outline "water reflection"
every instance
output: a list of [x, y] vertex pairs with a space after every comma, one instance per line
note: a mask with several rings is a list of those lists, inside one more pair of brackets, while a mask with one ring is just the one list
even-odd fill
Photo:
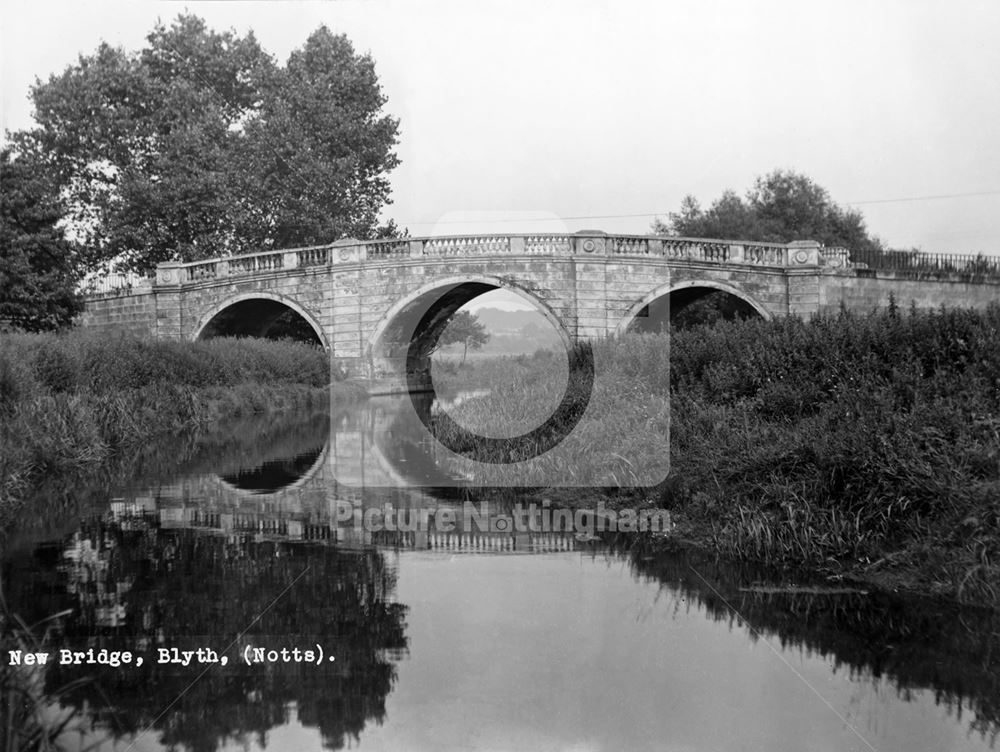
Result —
[[[769, 749], [801, 749], [804, 733], [818, 750], [859, 743], [822, 704], [803, 705], [807, 718], [789, 717], [779, 706], [806, 691], [794, 673], [749, 648], [763, 640], [825, 692], [879, 749], [920, 747], [920, 734], [936, 734], [938, 748], [992, 749], [1000, 724], [1000, 619], [992, 613], [882, 595], [782, 592], [792, 575], [738, 567], [690, 552], [654, 553], [634, 538], [595, 538], [572, 528], [530, 533], [471, 525], [459, 514], [454, 529], [369, 530], [337, 512], [342, 501], [360, 509], [389, 504], [414, 513], [459, 504], [453, 491], [372, 483], [390, 470], [403, 478], [424, 456], [384, 403], [348, 413], [293, 416], [282, 424], [248, 422], [220, 436], [191, 437], [142, 457], [116, 484], [99, 475], [92, 486], [78, 484], [76, 501], [58, 504], [39, 498], [39, 517], [9, 539], [1, 563], [8, 604], [30, 622], [70, 608], [51, 638], [52, 648], [130, 650], [147, 656], [142, 667], [51, 665], [44, 676], [50, 690], [80, 677], [94, 677], [62, 699], [93, 718], [97, 735], [148, 742], [205, 752], [231, 745], [284, 750], [274, 735], [297, 729], [296, 746], [431, 749], [507, 746], [660, 749], [672, 742], [691, 749], [735, 748], [751, 739]], [[337, 657], [334, 662], [245, 665], [239, 659], [243, 646], [300, 647], [320, 644]], [[210, 648], [231, 658], [228, 666], [187, 667], [154, 662], [159, 648]], [[766, 693], [737, 700], [728, 685], [750, 694], [760, 681]], [[508, 505], [492, 504], [488, 521], [510, 514]], [[762, 582], [778, 586], [771, 590], [747, 587]], [[472, 744], [463, 729], [478, 729]]]
[[238, 489], [257, 494], [273, 493], [289, 487], [308, 476], [321, 459], [324, 447], [317, 447], [311, 450], [293, 456], [269, 460], [256, 467], [240, 468], [236, 473], [220, 476], [222, 480]]
[[[1000, 728], [1000, 614], [986, 609], [964, 608], [930, 599], [899, 598], [887, 593], [830, 593], [805, 587], [785, 588], [791, 576], [724, 562], [689, 551], [652, 555], [633, 545], [628, 555], [633, 574], [665, 590], [698, 603], [712, 620], [745, 629], [753, 640], [761, 636], [778, 644], [830, 657], [836, 670], [846, 670], [860, 681], [888, 679], [904, 699], [915, 690], [927, 690], [956, 717], [968, 716], [969, 730], [995, 746]], [[766, 588], [750, 586], [764, 581], [777, 582], [780, 587]]]
[[[338, 749], [358, 737], [367, 724], [384, 720], [385, 702], [396, 677], [395, 663], [406, 653], [405, 606], [393, 601], [396, 570], [383, 553], [372, 549], [347, 553], [331, 546], [305, 546], [262, 540], [246, 535], [217, 536], [195, 529], [166, 529], [151, 520], [135, 516], [117, 520], [95, 519], [84, 522], [69, 540], [5, 562], [4, 572], [10, 606], [31, 622], [71, 608], [50, 638], [53, 646], [74, 651], [126, 650], [145, 655], [144, 665], [119, 668], [96, 665], [52, 665], [45, 678], [51, 689], [88, 675], [94, 679], [62, 697], [63, 702], [88, 711], [98, 726], [117, 738], [129, 738], [148, 728], [165, 745], [208, 751], [249, 736], [263, 739], [268, 731], [287, 722], [289, 705], [294, 703], [300, 723], [317, 728], [327, 748]], [[321, 643], [337, 660], [314, 665], [291, 663], [247, 666], [237, 659], [245, 645], [274, 647], [313, 646]], [[185, 667], [154, 662], [159, 648], [186, 650], [209, 648], [229, 657], [228, 665]]]

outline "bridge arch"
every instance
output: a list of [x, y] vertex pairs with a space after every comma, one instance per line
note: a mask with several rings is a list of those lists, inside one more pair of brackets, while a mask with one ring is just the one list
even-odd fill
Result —
[[[763, 319], [770, 320], [774, 316], [761, 302], [741, 288], [725, 282], [709, 279], [696, 279], [666, 284], [655, 288], [630, 307], [618, 324], [615, 330], [616, 335], [624, 334], [636, 321], [642, 312], [660, 301], [670, 305], [672, 295], [687, 291], [695, 293], [696, 297], [716, 291], [725, 292], [744, 303]], [[700, 295], [696, 294], [701, 290], [706, 291]]]
[[538, 310], [553, 327], [568, 350], [572, 345], [572, 339], [563, 322], [546, 302], [531, 290], [508, 279], [490, 275], [467, 274], [440, 278], [408, 292], [393, 304], [379, 320], [372, 332], [366, 354], [368, 369], [373, 372], [398, 372], [402, 370], [408, 348], [415, 339], [424, 340], [431, 344], [436, 341], [452, 314], [464, 305], [480, 295], [493, 290], [501, 289], [514, 293]]
[[296, 301], [280, 294], [261, 291], [252, 291], [229, 297], [212, 307], [199, 321], [194, 333], [194, 340], [207, 339], [219, 336], [254, 336], [263, 337], [278, 318], [291, 312], [298, 315], [312, 331], [317, 341], [325, 350], [329, 350], [329, 342], [323, 328], [314, 316]]

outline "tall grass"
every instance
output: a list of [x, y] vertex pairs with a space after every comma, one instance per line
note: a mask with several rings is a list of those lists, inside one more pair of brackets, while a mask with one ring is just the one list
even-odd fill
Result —
[[110, 336], [76, 330], [62, 335], [0, 335], [0, 515], [41, 477], [101, 461], [118, 448], [160, 434], [201, 427], [225, 418], [323, 400], [330, 380], [328, 356], [320, 350], [292, 342], [240, 339], [219, 339], [192, 343], [143, 340], [121, 334]]
[[864, 316], [844, 313], [808, 321], [745, 322], [674, 334], [671, 365], [673, 477], [660, 489], [661, 503], [687, 512], [710, 527], [716, 548], [732, 555], [774, 561], [804, 562], [837, 571], [882, 577], [968, 600], [1000, 603], [1000, 305], [984, 311], [952, 310], [904, 314], [891, 310]]
[[0, 749], [16, 752], [57, 752], [68, 748], [67, 738], [86, 731], [87, 725], [78, 710], [60, 707], [62, 698], [87, 682], [85, 678], [72, 681], [57, 688], [47, 689], [45, 683], [47, 666], [31, 665], [12, 665], [7, 658], [9, 651], [46, 652], [52, 650], [50, 635], [51, 629], [67, 612], [53, 615], [40, 624], [28, 625], [9, 610], [0, 587], [0, 647], [5, 658], [0, 664]]
[[207, 386], [232, 386], [243, 383], [294, 383], [323, 388], [331, 380], [328, 357], [321, 350], [289, 341], [225, 338], [194, 342], [172, 342], [140, 339], [123, 334], [109, 336], [87, 331], [74, 331], [63, 335], [5, 335], [0, 338], [0, 405], [42, 393], [90, 393], [101, 394], [160, 385], [200, 387]]
[[[479, 389], [490, 389], [489, 394], [465, 401], [447, 411], [452, 421], [438, 419], [432, 427], [436, 437], [455, 450], [476, 455], [486, 463], [467, 467], [461, 459], [453, 459], [459, 472], [473, 475], [478, 486], [623, 487], [641, 482], [647, 468], [665, 463], [668, 453], [668, 398], [639, 381], [635, 354], [629, 346], [602, 342], [574, 349], [569, 358], [579, 364], [592, 357], [594, 368], [593, 380], [580, 368], [568, 368], [566, 357], [546, 353], [479, 363], [466, 374], [449, 375], [446, 385], [456, 383]], [[487, 443], [479, 437], [492, 437], [506, 440]]]
[[[660, 486], [624, 494], [629, 504], [647, 500], [674, 510], [690, 521], [693, 533], [725, 554], [774, 563], [803, 563], [835, 573], [876, 578], [968, 600], [1000, 604], [1000, 304], [985, 310], [898, 311], [895, 307], [865, 315], [842, 312], [805, 321], [798, 319], [732, 321], [660, 335], [637, 335], [597, 342], [594, 356], [608, 364], [610, 392], [599, 396], [605, 409], [594, 428], [578, 437], [582, 450], [614, 439], [628, 463], [639, 466], [662, 448], [649, 440], [648, 422], [632, 447], [619, 434], [668, 399], [671, 473]], [[518, 388], [466, 410], [487, 410], [495, 423], [522, 402], [531, 402], [539, 374], [514, 372]], [[626, 486], [635, 479], [624, 464], [620, 469], [588, 467], [609, 481], [598, 485]]]

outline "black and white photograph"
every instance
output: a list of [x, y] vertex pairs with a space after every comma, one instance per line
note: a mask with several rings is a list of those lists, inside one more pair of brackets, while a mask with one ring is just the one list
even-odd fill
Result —
[[1000, 752], [1000, 4], [989, 0], [845, 0], [623, 0], [5, 0], [0, 22], [0, 752]]

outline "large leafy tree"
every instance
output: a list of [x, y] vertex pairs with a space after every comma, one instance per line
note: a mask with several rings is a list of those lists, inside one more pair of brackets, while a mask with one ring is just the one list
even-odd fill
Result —
[[311, 35], [304, 46], [291, 54], [286, 66], [270, 78], [259, 116], [246, 123], [246, 138], [241, 141], [248, 177], [260, 183], [255, 193], [260, 199], [247, 230], [263, 244], [273, 240], [282, 244], [314, 243], [346, 236], [367, 237], [378, 233], [377, 216], [389, 197], [390, 188], [386, 173], [399, 162], [390, 149], [396, 141], [397, 121], [380, 113], [383, 102], [371, 58], [357, 56], [348, 40], [322, 27]]
[[837, 246], [859, 251], [877, 251], [882, 249], [882, 241], [868, 234], [862, 214], [854, 209], [844, 209], [833, 202], [826, 190], [804, 175], [784, 170], [776, 170], [765, 176], [758, 177], [744, 199], [728, 189], [704, 211], [694, 197], [688, 196], [683, 199], [679, 212], [670, 214], [667, 223], [657, 219], [652, 226], [655, 232], [685, 237], [725, 238], [785, 243], [797, 240], [815, 240], [827, 246]]
[[8, 148], [0, 152], [0, 327], [28, 331], [39, 331], [56, 329], [69, 325], [83, 306], [75, 290], [79, 279], [75, 249], [66, 239], [58, 225], [61, 215], [54, 197], [54, 189], [45, 171], [26, 154], [15, 158]]
[[320, 26], [282, 67], [260, 47], [253, 33], [213, 32], [195, 15], [180, 15], [170, 27], [160, 24], [148, 35], [145, 48], [133, 53], [106, 45], [32, 90], [37, 128], [14, 136], [22, 148], [39, 152], [57, 175], [70, 228], [88, 250], [85, 260], [89, 269], [112, 265], [142, 272], [165, 260], [184, 260], [379, 234], [378, 213], [389, 200], [388, 172], [396, 166], [397, 120], [383, 113], [384, 98], [370, 56], [356, 54], [347, 38]]

